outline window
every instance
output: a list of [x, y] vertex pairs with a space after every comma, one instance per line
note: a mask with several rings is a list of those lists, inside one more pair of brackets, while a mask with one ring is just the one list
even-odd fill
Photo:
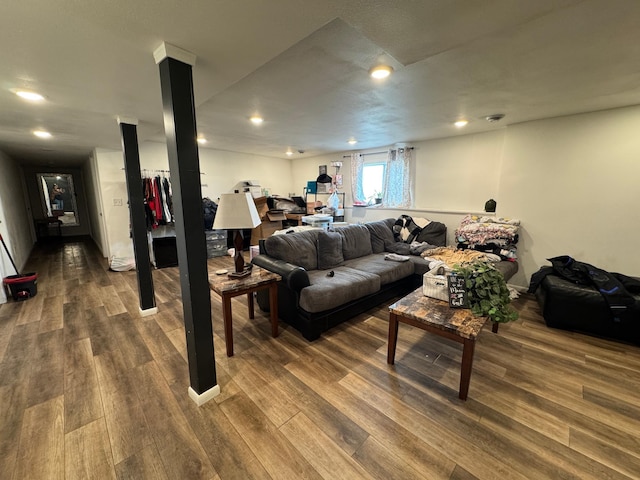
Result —
[[384, 206], [406, 208], [411, 207], [413, 202], [412, 148], [399, 148], [394, 150], [389, 150], [387, 158], [383, 161], [379, 160], [382, 155], [378, 154], [372, 161], [364, 162], [363, 154], [357, 153], [351, 154], [351, 174], [354, 181], [352, 187], [352, 193], [355, 204], [373, 203], [372, 200], [377, 192], [382, 192], [382, 202]]
[[363, 165], [362, 182], [362, 186], [365, 199], [369, 200], [375, 198], [381, 198], [386, 168], [386, 162], [381, 163], [366, 163]]

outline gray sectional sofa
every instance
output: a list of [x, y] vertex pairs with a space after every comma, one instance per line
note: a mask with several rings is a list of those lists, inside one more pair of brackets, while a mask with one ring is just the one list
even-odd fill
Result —
[[[321, 333], [338, 324], [383, 302], [407, 293], [421, 285], [423, 274], [429, 270], [428, 262], [418, 255], [409, 255], [410, 261], [400, 262], [385, 260], [387, 253], [409, 253], [409, 245], [395, 240], [392, 228], [396, 219], [390, 218], [361, 225], [350, 225], [337, 228], [333, 231], [314, 230], [272, 236], [260, 242], [260, 254], [253, 258], [251, 263], [282, 275], [282, 280], [278, 285], [278, 310], [280, 318], [300, 331], [305, 338], [310, 341], [317, 339]], [[431, 222], [414, 241], [440, 246], [445, 244], [446, 226], [438, 222]], [[512, 262], [499, 262], [506, 264], [501, 268], [507, 279], [517, 271], [517, 265]], [[269, 308], [268, 296], [259, 291], [257, 299], [260, 308], [266, 312]]]

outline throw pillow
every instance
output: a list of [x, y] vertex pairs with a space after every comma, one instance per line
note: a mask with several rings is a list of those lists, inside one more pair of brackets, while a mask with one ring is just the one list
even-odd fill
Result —
[[343, 241], [342, 246], [344, 259], [348, 260], [361, 257], [372, 253], [371, 238], [369, 231], [365, 225], [349, 225], [344, 227], [338, 228], [336, 230], [342, 237]]
[[369, 231], [371, 240], [372, 252], [375, 253], [381, 253], [385, 251], [387, 245], [395, 243], [392, 229], [389, 223], [394, 221], [391, 219], [384, 220], [367, 223], [365, 225]]
[[336, 232], [323, 231], [318, 233], [317, 241], [318, 263], [318, 269], [324, 270], [336, 267], [343, 263], [344, 260], [342, 248], [342, 236]]
[[432, 245], [441, 246], [446, 246], [446, 226], [442, 222], [432, 221], [424, 227], [416, 237], [415, 241], [420, 242], [425, 242]]

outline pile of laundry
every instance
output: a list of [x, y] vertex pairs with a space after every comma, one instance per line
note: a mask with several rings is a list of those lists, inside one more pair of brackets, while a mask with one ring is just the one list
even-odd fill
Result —
[[463, 218], [460, 225], [455, 232], [455, 237], [458, 249], [470, 249], [497, 255], [503, 260], [513, 261], [517, 261], [517, 252], [518, 232], [520, 224], [520, 220], [500, 217], [468, 215]]

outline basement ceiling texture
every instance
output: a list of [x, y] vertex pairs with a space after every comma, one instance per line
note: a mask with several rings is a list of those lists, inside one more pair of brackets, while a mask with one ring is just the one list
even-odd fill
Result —
[[[116, 116], [137, 117], [139, 141], [165, 141], [159, 75], [152, 53], [164, 41], [193, 53], [197, 60], [193, 70], [198, 131], [209, 140], [203, 147], [283, 158], [287, 149], [310, 156], [490, 130], [524, 121], [639, 104], [640, 96], [640, 1], [636, 0], [241, 0], [192, 0], [185, 2], [162, 0], [33, 0], [3, 2], [0, 19], [0, 149], [22, 163], [71, 165], [83, 162], [94, 148], [121, 149]], [[379, 62], [393, 66], [394, 74], [383, 82], [369, 78], [368, 70]], [[21, 87], [45, 94], [45, 102], [28, 103], [11, 92]], [[31, 132], [43, 128], [54, 135], [49, 140], [37, 139]], [[499, 112], [507, 116], [499, 123], [488, 123], [483, 117]], [[265, 122], [256, 128], [247, 119], [257, 112]], [[461, 117], [470, 120], [467, 127], [457, 130], [452, 124]], [[346, 143], [351, 136], [359, 141], [354, 147]]]

